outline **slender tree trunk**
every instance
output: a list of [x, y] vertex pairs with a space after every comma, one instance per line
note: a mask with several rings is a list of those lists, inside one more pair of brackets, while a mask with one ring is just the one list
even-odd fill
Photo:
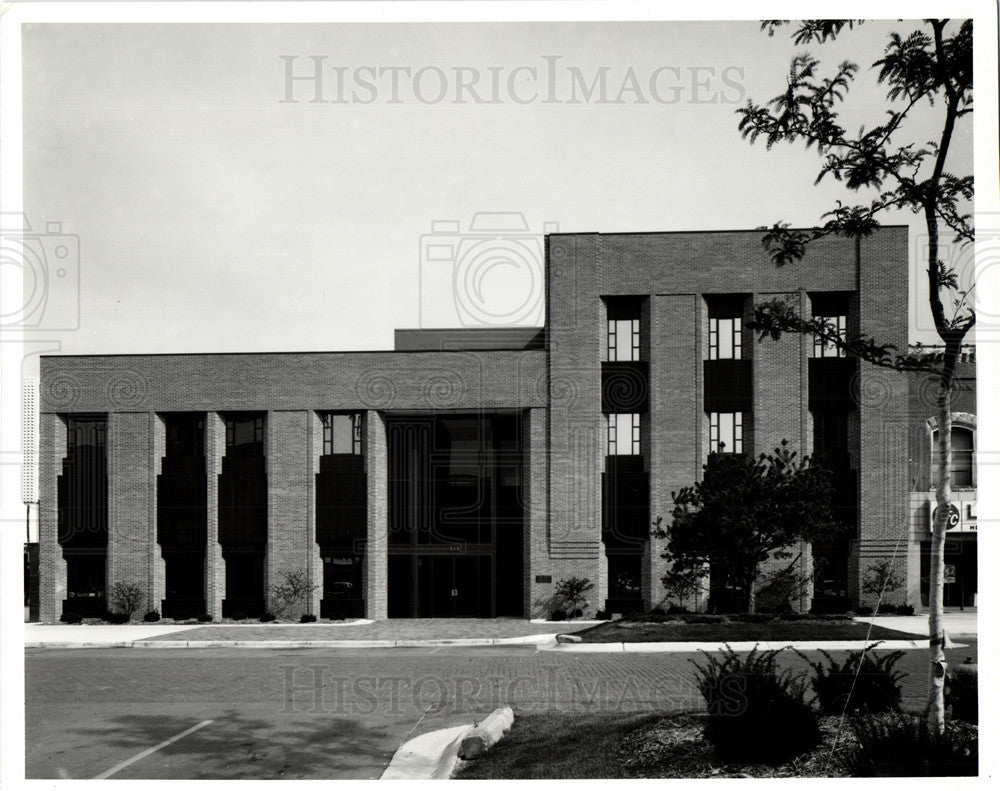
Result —
[[935, 490], [936, 512], [932, 527], [930, 580], [929, 587], [929, 668], [928, 723], [933, 732], [942, 733], [945, 725], [945, 710], [944, 689], [947, 664], [944, 649], [945, 635], [943, 625], [944, 551], [950, 503], [951, 415], [951, 387], [955, 362], [960, 351], [960, 338], [957, 347], [954, 341], [946, 344], [944, 366], [938, 397], [936, 450], [938, 454], [936, 474], [937, 480]]
[[749, 571], [744, 575], [745, 580], [745, 586], [747, 602], [747, 612], [751, 614], [756, 613], [757, 599], [756, 581], [757, 579], [757, 568], [755, 564], [753, 569]]

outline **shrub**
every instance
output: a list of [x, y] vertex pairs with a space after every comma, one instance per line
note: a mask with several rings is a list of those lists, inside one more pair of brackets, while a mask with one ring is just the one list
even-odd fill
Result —
[[318, 588], [318, 584], [308, 582], [308, 576], [305, 570], [299, 569], [297, 570], [281, 572], [281, 582], [270, 587], [271, 599], [278, 614], [283, 614], [289, 609], [293, 609], [298, 605], [304, 602], [312, 592]]
[[156, 622], [160, 620], [161, 616], [157, 610], [153, 610], [148, 612], [144, 614], [144, 621], [149, 622]]
[[743, 659], [728, 647], [721, 659], [706, 653], [709, 662], [703, 667], [697, 664], [699, 689], [707, 705], [708, 713], [704, 736], [714, 747], [720, 758], [751, 763], [783, 763], [817, 745], [821, 737], [817, 714], [805, 701], [802, 683], [788, 672], [778, 675], [774, 662], [779, 650], [759, 652], [755, 649]]
[[112, 613], [125, 615], [125, 621], [130, 620], [132, 615], [139, 610], [145, 599], [145, 595], [142, 589], [136, 584], [123, 582], [118, 582], [113, 584], [109, 590], [108, 600], [109, 608]]
[[238, 621], [246, 620], [247, 616], [246, 614], [240, 611], [236, 611], [238, 612], [234, 612], [229, 616], [231, 620]]
[[897, 606], [892, 604], [882, 604], [879, 608], [879, 612], [883, 614], [897, 614], [898, 610]]
[[742, 613], [738, 614], [731, 614], [728, 619], [732, 622], [755, 623], [761, 623], [770, 622], [775, 619], [775, 615], [764, 613]]
[[581, 614], [588, 604], [585, 594], [594, 588], [594, 584], [586, 578], [571, 577], [559, 581], [555, 587], [555, 593], [564, 605], [565, 611], [578, 618], [577, 613]]
[[275, 621], [277, 617], [273, 613], [265, 612], [259, 616], [259, 621], [263, 623]]
[[71, 624], [78, 624], [82, 622], [82, 616], [76, 613], [72, 612], [64, 612], [60, 617], [60, 621]]
[[671, 604], [669, 610], [665, 611], [661, 606], [652, 607], [649, 611], [648, 615], [661, 616], [667, 614], [667, 612], [681, 612], [679, 611], [687, 612], [686, 608], [681, 607], [677, 605]]
[[687, 623], [696, 624], [718, 624], [727, 621], [726, 616], [719, 614], [691, 614], [693, 615], [683, 617], [682, 620]]
[[130, 622], [130, 615], [123, 612], [107, 612], [104, 617], [104, 619], [113, 624], [124, 624]]
[[885, 559], [868, 566], [861, 583], [861, 589], [863, 593], [881, 597], [885, 593], [895, 591], [902, 587], [903, 580], [894, 568], [891, 560]]
[[[687, 614], [690, 612], [688, 608], [682, 605], [672, 604], [667, 608], [666, 614], [672, 615], [679, 614]], [[660, 610], [662, 613], [662, 608], [655, 608], [656, 610]], [[652, 615], [654, 611], [650, 610]]]
[[197, 617], [198, 621], [203, 623], [207, 622], [211, 622], [213, 620], [211, 615], [207, 613], [203, 613]]
[[838, 715], [844, 712], [860, 712], [875, 713], [898, 709], [901, 699], [900, 681], [907, 675], [893, 669], [903, 654], [902, 650], [879, 656], [872, 650], [877, 643], [864, 650], [851, 652], [840, 664], [825, 651], [820, 651], [829, 663], [827, 667], [821, 662], [812, 662], [798, 651], [800, 657], [807, 660], [814, 671], [811, 685], [821, 711], [825, 714]]
[[905, 604], [897, 607], [897, 614], [899, 615], [912, 616], [914, 613], [914, 606], [909, 604]]
[[595, 619], [605, 621], [611, 619], [611, 614], [603, 610], [598, 610], [595, 615]]
[[311, 623], [317, 621], [317, 616], [313, 614], [303, 614], [300, 618], [300, 623]]
[[945, 681], [945, 703], [951, 707], [951, 716], [971, 723], [978, 723], [978, 690], [977, 667], [972, 658], [968, 657], [962, 664], [949, 668]]
[[857, 745], [845, 755], [845, 763], [852, 775], [860, 777], [941, 776], [974, 776], [978, 774], [978, 747], [977, 734], [949, 723], [941, 736], [929, 729], [925, 720], [921, 717], [893, 712], [889, 715], [858, 717], [851, 722]]
[[856, 611], [858, 616], [872, 616], [874, 613], [874, 608], [870, 606], [859, 606]]
[[562, 621], [566, 620], [567, 616], [565, 611], [558, 608], [553, 610], [550, 616], [550, 621]]

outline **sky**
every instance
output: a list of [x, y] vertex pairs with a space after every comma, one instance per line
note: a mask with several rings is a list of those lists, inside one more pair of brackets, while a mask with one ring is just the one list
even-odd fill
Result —
[[[794, 48], [786, 31], [770, 38], [753, 22], [641, 22], [278, 24], [33, 24], [22, 27], [23, 209], [49, 255], [43, 266], [53, 269], [59, 233], [69, 237], [72, 264], [46, 283], [26, 281], [25, 301], [34, 309], [26, 337], [25, 374], [37, 367], [37, 354], [391, 349], [393, 328], [539, 322], [539, 236], [547, 231], [580, 232], [674, 231], [754, 228], [781, 220], [809, 226], [843, 194], [833, 183], [813, 186], [820, 160], [800, 147], [751, 145], [738, 134], [736, 108], [769, 99], [782, 89]], [[808, 47], [829, 68], [849, 58], [863, 67], [847, 104], [848, 127], [881, 119], [886, 101], [871, 69], [891, 30], [907, 30], [910, 24], [870, 22], [836, 43]], [[957, 134], [951, 169], [963, 173], [972, 167], [972, 127], [964, 123]], [[927, 297], [911, 294], [911, 340], [928, 340], [929, 319], [913, 308]], [[936, 136], [939, 107], [916, 116], [915, 140]], [[910, 240], [917, 246], [921, 218], [900, 213], [885, 222], [914, 224]]]

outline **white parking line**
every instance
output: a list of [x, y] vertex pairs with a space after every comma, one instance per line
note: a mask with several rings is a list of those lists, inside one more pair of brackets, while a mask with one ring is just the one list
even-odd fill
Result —
[[213, 722], [213, 720], [206, 720], [180, 733], [173, 736], [157, 745], [147, 749], [128, 759], [115, 765], [110, 769], [95, 777], [98, 780], [105, 779], [134, 763], [188, 735]]

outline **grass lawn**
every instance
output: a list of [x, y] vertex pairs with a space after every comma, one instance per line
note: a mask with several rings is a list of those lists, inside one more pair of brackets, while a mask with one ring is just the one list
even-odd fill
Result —
[[566, 778], [631, 778], [640, 776], [622, 764], [620, 753], [622, 740], [632, 733], [650, 728], [663, 718], [658, 714], [518, 714], [511, 730], [485, 756], [473, 761], [461, 762], [454, 776], [458, 779], [543, 779]]
[[[652, 778], [797, 777], [812, 776], [817, 777], [848, 776], [842, 764], [831, 752], [840, 718], [828, 716], [820, 721], [825, 740], [815, 749], [781, 766], [730, 764], [717, 759], [710, 744], [701, 739], [704, 715], [695, 713], [673, 714], [604, 714], [587, 715], [561, 714], [519, 714], [511, 731], [485, 756], [474, 761], [461, 762], [454, 779]], [[849, 732], [841, 734], [840, 747], [853, 740]]]
[[[760, 623], [731, 622], [717, 623], [689, 623], [678, 621], [657, 623], [624, 621], [607, 622], [576, 633], [586, 643], [653, 642], [724, 642], [806, 640], [864, 640], [869, 632], [869, 625], [852, 621], [806, 620], [776, 620]], [[907, 633], [877, 626], [871, 627], [871, 640], [906, 639], [926, 640], [925, 636]]]
[[[820, 717], [822, 740], [817, 747], [781, 765], [732, 763], [718, 759], [711, 745], [702, 738], [705, 713], [658, 714], [538, 714], [518, 715], [510, 732], [486, 755], [474, 761], [460, 762], [454, 779], [531, 779], [628, 778], [843, 777], [850, 776], [843, 757], [856, 743], [851, 729], [836, 716]], [[977, 727], [959, 723], [958, 727], [975, 735]]]

